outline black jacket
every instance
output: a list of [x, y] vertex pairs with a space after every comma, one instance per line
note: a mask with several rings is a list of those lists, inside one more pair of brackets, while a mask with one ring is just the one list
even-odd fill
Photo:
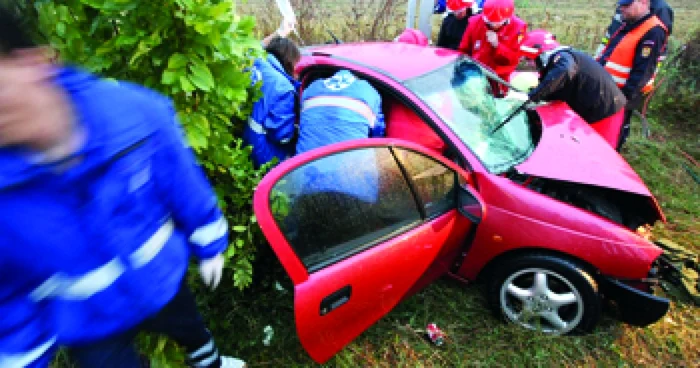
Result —
[[536, 102], [542, 100], [556, 100], [565, 102], [580, 116], [588, 123], [594, 123], [613, 115], [625, 106], [626, 98], [617, 86], [608, 72], [589, 55], [580, 51], [571, 49], [563, 49], [553, 54], [547, 66], [542, 72], [539, 85], [530, 94], [530, 98]]
[[[666, 47], [667, 34], [662, 27], [658, 26], [648, 31], [640, 40], [635, 50], [635, 54], [631, 71], [626, 83], [622, 90], [629, 102], [628, 109], [634, 109], [640, 104], [643, 97], [641, 91], [654, 74], [660, 56]], [[617, 30], [612, 35], [605, 51], [599, 60], [602, 66], [605, 64], [618, 44], [627, 34], [650, 18], [654, 14], [648, 14], [634, 23], [622, 23], [623, 28]]]
[[437, 46], [451, 49], [458, 50], [460, 44], [464, 33], [468, 24], [468, 20], [471, 15], [471, 10], [468, 10], [467, 15], [462, 19], [457, 19], [453, 13], [448, 14], [444, 19], [442, 23], [437, 42]]

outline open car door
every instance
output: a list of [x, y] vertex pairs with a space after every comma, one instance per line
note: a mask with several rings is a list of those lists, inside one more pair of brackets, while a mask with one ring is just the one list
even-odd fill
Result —
[[415, 144], [395, 139], [363, 139], [331, 145], [302, 154], [284, 162], [267, 174], [257, 187], [254, 199], [255, 214], [265, 236], [294, 284], [295, 321], [300, 342], [314, 360], [320, 363], [325, 362], [404, 299], [448, 271], [466, 248], [469, 236], [483, 215], [483, 203], [475, 192], [468, 188], [468, 173], [453, 163]]

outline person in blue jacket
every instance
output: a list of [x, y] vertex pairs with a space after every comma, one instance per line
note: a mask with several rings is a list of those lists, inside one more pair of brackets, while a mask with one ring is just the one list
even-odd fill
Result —
[[243, 132], [243, 142], [253, 147], [251, 157], [256, 168], [275, 159], [282, 161], [294, 154], [294, 147], [292, 143], [295, 132], [297, 93], [298, 83], [294, 78], [294, 69], [300, 58], [300, 51], [294, 42], [284, 37], [277, 35], [266, 38], [263, 43], [268, 57], [257, 59], [254, 63], [251, 73], [253, 85], [260, 82], [261, 86], [262, 97], [254, 103], [252, 113]]
[[379, 93], [368, 82], [358, 78], [348, 70], [340, 70], [331, 77], [326, 79], [318, 79], [312, 83], [303, 91], [298, 141], [296, 147], [296, 154], [305, 152], [322, 146], [354, 139], [384, 136], [385, 129], [383, 115], [381, 109], [382, 102]]
[[242, 360], [220, 356], [184, 280], [190, 256], [198, 257], [200, 273], [208, 287], [216, 288], [221, 278], [229, 228], [217, 205], [216, 196], [186, 145], [170, 100], [156, 93], [136, 85], [101, 80], [77, 69], [51, 65], [23, 33], [16, 18], [0, 8], [0, 367], [47, 367], [53, 352], [60, 346], [69, 346], [81, 367], [141, 367], [141, 361], [131, 342], [137, 331], [144, 329], [166, 334], [184, 347], [192, 367], [244, 367]]
[[[303, 153], [324, 146], [356, 139], [375, 137], [383, 137], [385, 133], [385, 125], [381, 107], [382, 103], [381, 96], [367, 81], [358, 78], [348, 70], [340, 70], [331, 77], [314, 81], [303, 91], [298, 141], [296, 147], [297, 154]], [[353, 165], [354, 158], [348, 156], [347, 164], [340, 158], [334, 161], [322, 160], [307, 168], [306, 173], [308, 177], [305, 193], [332, 192], [343, 193], [369, 203], [376, 202], [379, 176], [376, 165], [372, 165], [372, 159], [363, 158], [363, 168], [358, 168], [354, 177], [350, 178], [337, 174], [338, 166], [342, 164]], [[355, 185], [363, 180], [364, 185]]]

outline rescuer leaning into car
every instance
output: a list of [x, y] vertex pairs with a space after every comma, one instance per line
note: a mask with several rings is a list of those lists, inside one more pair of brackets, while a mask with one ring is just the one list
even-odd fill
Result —
[[294, 69], [301, 56], [297, 45], [286, 37], [294, 27], [283, 22], [280, 30], [265, 38], [262, 43], [268, 56], [255, 60], [251, 73], [252, 84], [261, 83], [262, 97], [253, 105], [253, 109], [243, 133], [243, 143], [252, 146], [252, 159], [254, 164], [257, 168], [274, 159], [281, 161], [293, 155], [294, 147], [292, 142], [295, 132], [296, 113], [295, 109], [297, 96], [298, 84], [294, 77]]
[[596, 127], [606, 127], [597, 131], [615, 147], [623, 120], [624, 108], [627, 100], [605, 69], [587, 54], [569, 47], [560, 45], [552, 34], [544, 30], [532, 30], [528, 35], [521, 49], [526, 58], [533, 59], [540, 74], [540, 81], [537, 87], [529, 93], [529, 97], [533, 102], [557, 100], [566, 102], [572, 110], [588, 123]]

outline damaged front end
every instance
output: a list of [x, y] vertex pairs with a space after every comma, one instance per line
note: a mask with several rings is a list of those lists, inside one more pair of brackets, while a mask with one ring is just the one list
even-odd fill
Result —
[[646, 228], [658, 220], [665, 221], [663, 214], [652, 197], [608, 188], [598, 187], [586, 184], [574, 183], [528, 175], [513, 170], [506, 175], [509, 179], [537, 192], [574, 206], [597, 214], [623, 226], [643, 237], [648, 239], [650, 234]]

